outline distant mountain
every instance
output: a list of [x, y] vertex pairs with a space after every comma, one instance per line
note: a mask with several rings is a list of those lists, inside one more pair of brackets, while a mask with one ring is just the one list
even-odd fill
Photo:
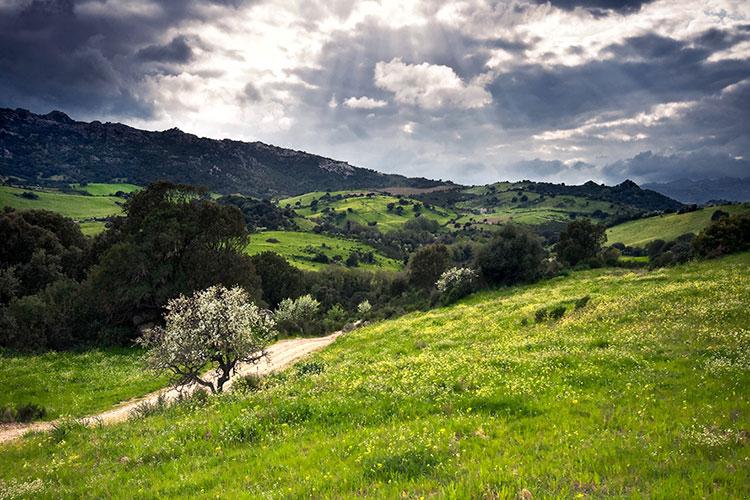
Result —
[[697, 180], [681, 179], [665, 183], [658, 183], [644, 184], [642, 187], [658, 192], [685, 203], [696, 203], [700, 204], [718, 200], [735, 201], [750, 201], [750, 178], [741, 179], [725, 177], [726, 178]]
[[295, 195], [311, 191], [393, 187], [428, 188], [445, 184], [437, 181], [381, 173], [305, 152], [282, 148], [258, 142], [247, 142], [203, 138], [174, 129], [159, 132], [145, 131], [117, 123], [85, 122], [75, 121], [58, 110], [41, 116], [25, 109], [0, 109], [0, 175], [22, 181], [46, 184], [56, 183], [124, 181], [142, 185], [160, 179], [202, 186], [221, 193], [241, 193], [254, 196]]

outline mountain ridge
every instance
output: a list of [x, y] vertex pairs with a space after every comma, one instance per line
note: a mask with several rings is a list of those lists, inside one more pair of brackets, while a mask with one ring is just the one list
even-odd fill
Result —
[[119, 123], [75, 121], [63, 112], [55, 110], [42, 115], [23, 109], [0, 108], [0, 165], [4, 176], [20, 180], [45, 183], [106, 182], [123, 179], [135, 184], [144, 184], [161, 179], [204, 186], [220, 193], [239, 193], [263, 197], [300, 194], [318, 189], [323, 185], [330, 189], [405, 187], [426, 188], [452, 184], [423, 178], [411, 178], [396, 174], [386, 174], [322, 156], [263, 143], [201, 137], [173, 128], [162, 131], [147, 131]]
[[750, 201], [750, 178], [744, 178], [722, 177], [723, 178], [694, 180], [690, 179], [679, 179], [662, 183], [652, 183], [642, 184], [643, 188], [655, 191], [685, 203], [697, 203], [702, 204], [717, 201], [724, 201], [739, 202]]

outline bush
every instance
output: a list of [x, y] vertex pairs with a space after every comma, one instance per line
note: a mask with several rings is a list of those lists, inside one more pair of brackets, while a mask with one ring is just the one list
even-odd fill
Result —
[[720, 218], [702, 231], [694, 241], [693, 247], [698, 254], [704, 257], [711, 258], [742, 251], [750, 249], [750, 215], [743, 214]]
[[320, 303], [310, 295], [308, 294], [294, 300], [290, 299], [283, 299], [274, 313], [274, 318], [281, 329], [289, 333], [294, 330], [297, 330], [304, 335], [306, 331], [310, 332], [310, 324], [315, 322], [320, 305]]
[[314, 375], [322, 373], [324, 370], [324, 365], [321, 363], [312, 361], [303, 363], [297, 365], [296, 368], [297, 375], [301, 377], [309, 375]]
[[417, 250], [410, 258], [407, 268], [407, 273], [410, 284], [418, 288], [427, 289], [433, 287], [436, 282], [447, 267], [450, 261], [450, 256], [447, 247], [441, 244], [434, 244], [425, 246]]
[[357, 307], [357, 311], [360, 316], [364, 318], [365, 317], [369, 315], [372, 309], [372, 307], [370, 303], [367, 299], [364, 299]]
[[547, 317], [547, 312], [546, 308], [541, 308], [537, 310], [536, 310], [534, 315], [535, 319], [536, 322], [539, 323], [545, 321]]
[[468, 268], [463, 268], [453, 267], [442, 274], [436, 284], [438, 290], [442, 295], [443, 303], [452, 303], [468, 295], [474, 291], [477, 278], [476, 272]]
[[559, 259], [571, 266], [575, 266], [580, 262], [595, 259], [601, 251], [603, 243], [606, 241], [606, 229], [603, 225], [591, 223], [589, 220], [584, 219], [570, 222], [567, 227], [560, 235], [560, 239], [555, 248], [557, 254]]
[[575, 305], [575, 310], [579, 310], [583, 308], [588, 304], [590, 300], [590, 296], [586, 294], [586, 296], [580, 298], [576, 300]]
[[539, 238], [527, 229], [514, 225], [506, 225], [495, 235], [491, 241], [479, 250], [476, 260], [476, 266], [488, 284], [497, 285], [509, 285], [521, 282], [528, 282], [536, 280], [542, 275], [544, 268], [544, 261], [547, 255]]
[[566, 311], [566, 307], [563, 305], [558, 305], [550, 310], [548, 315], [551, 320], [557, 320], [563, 317]]
[[0, 422], [5, 423], [23, 423], [41, 419], [45, 417], [47, 412], [45, 408], [33, 403], [24, 403], [26, 404], [8, 405], [9, 406], [0, 407]]
[[343, 307], [339, 304], [335, 304], [326, 312], [325, 321], [325, 326], [327, 331], [332, 331], [340, 329], [345, 323], [347, 319], [347, 314]]

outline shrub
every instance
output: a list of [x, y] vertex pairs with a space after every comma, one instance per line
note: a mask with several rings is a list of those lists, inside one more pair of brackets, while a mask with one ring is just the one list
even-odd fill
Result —
[[506, 225], [496, 234], [490, 242], [479, 250], [476, 260], [477, 267], [487, 283], [495, 285], [506, 285], [537, 280], [541, 275], [544, 268], [543, 264], [547, 254], [542, 245], [541, 240], [527, 229], [514, 225]]
[[743, 214], [720, 218], [702, 231], [694, 241], [693, 246], [696, 252], [701, 256], [710, 258], [746, 250], [750, 249], [750, 215]]
[[537, 323], [543, 322], [547, 317], [547, 313], [548, 315], [546, 308], [541, 308], [537, 310], [536, 309], [534, 316]]
[[314, 321], [317, 315], [320, 303], [310, 295], [308, 294], [295, 299], [283, 299], [274, 313], [274, 318], [281, 328], [288, 332], [295, 329], [305, 335], [306, 325], [309, 332], [309, 324]]
[[580, 262], [596, 258], [601, 251], [603, 243], [606, 241], [606, 228], [602, 225], [592, 223], [588, 220], [584, 219], [570, 222], [567, 227], [560, 235], [560, 239], [555, 248], [558, 258], [569, 265], [574, 266]]
[[45, 408], [33, 403], [22, 403], [24, 404], [11, 405], [0, 407], [0, 422], [4, 423], [25, 422], [29, 422], [41, 419], [45, 417], [47, 412]]
[[580, 298], [576, 300], [575, 305], [575, 310], [579, 310], [583, 308], [588, 304], [590, 300], [590, 296], [586, 294], [586, 296]]
[[474, 270], [467, 268], [463, 268], [453, 267], [442, 274], [436, 284], [437, 288], [441, 294], [445, 303], [451, 303], [468, 295], [474, 291], [477, 275]]
[[357, 310], [358, 314], [362, 317], [366, 317], [371, 312], [372, 308], [371, 304], [370, 303], [367, 299], [365, 299], [357, 306]]
[[347, 318], [347, 314], [343, 307], [339, 304], [335, 304], [326, 312], [325, 321], [325, 326], [328, 331], [338, 330], [343, 326]]
[[303, 363], [297, 365], [296, 368], [297, 375], [301, 377], [311, 375], [321, 374], [324, 370], [324, 365], [319, 362], [312, 361]]
[[563, 305], [558, 305], [550, 310], [548, 315], [551, 320], [557, 320], [563, 317], [566, 311], [566, 307]]
[[434, 244], [425, 246], [419, 249], [411, 256], [407, 268], [407, 273], [409, 281], [413, 286], [424, 289], [428, 289], [432, 287], [446, 269], [450, 260], [449, 252], [446, 246], [441, 244]]
[[286, 298], [295, 298], [303, 293], [303, 272], [293, 266], [283, 257], [273, 252], [267, 251], [255, 255], [251, 258], [257, 273], [260, 278], [263, 299], [270, 308], [276, 308], [281, 301]]

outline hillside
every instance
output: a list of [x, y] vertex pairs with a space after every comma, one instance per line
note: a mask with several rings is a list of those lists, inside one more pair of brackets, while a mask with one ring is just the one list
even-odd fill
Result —
[[724, 205], [708, 207], [691, 212], [680, 214], [668, 214], [650, 217], [631, 221], [620, 224], [608, 229], [606, 234], [608, 244], [619, 242], [629, 246], [643, 246], [649, 242], [658, 239], [669, 241], [687, 233], [697, 234], [711, 223], [711, 216], [718, 209], [730, 214], [750, 213], [750, 204], [743, 205]]
[[[359, 262], [356, 267], [368, 270], [397, 270], [402, 267], [399, 262], [384, 256], [375, 249], [365, 244], [347, 239], [318, 234], [293, 231], [266, 231], [252, 234], [247, 249], [248, 254], [253, 255], [266, 251], [271, 251], [283, 256], [292, 264], [299, 268], [307, 270], [319, 270], [326, 267], [330, 263], [339, 263], [343, 265], [348, 257], [353, 253], [364, 255], [369, 253], [373, 256], [371, 262]], [[325, 259], [321, 259], [320, 255], [324, 255]]]
[[158, 132], [141, 130], [117, 123], [85, 122], [75, 121], [60, 111], [39, 115], [20, 109], [0, 109], [0, 170], [3, 176], [19, 181], [42, 183], [65, 182], [126, 182], [139, 185], [162, 179], [207, 187], [211, 190], [225, 194], [238, 192], [248, 195], [267, 197], [278, 195], [293, 195], [320, 189], [344, 189], [398, 186], [424, 188], [444, 184], [436, 181], [385, 174], [305, 152], [286, 149], [262, 143], [202, 138], [174, 129]]
[[[651, 272], [608, 269], [580, 272], [530, 286], [479, 294], [457, 305], [375, 324], [347, 335], [293, 369], [268, 379], [261, 390], [235, 393], [203, 402], [196, 400], [118, 426], [83, 429], [69, 424], [50, 434], [32, 436], [20, 443], [0, 448], [0, 485], [44, 497], [112, 496], [126, 491], [129, 496], [183, 497], [192, 495], [234, 497], [369, 497], [542, 498], [598, 497], [739, 498], [749, 497], [750, 408], [748, 347], [750, 253]], [[535, 311], [560, 305], [567, 307], [562, 320], [534, 322]], [[576, 310], [573, 303], [588, 295], [591, 301]]]

